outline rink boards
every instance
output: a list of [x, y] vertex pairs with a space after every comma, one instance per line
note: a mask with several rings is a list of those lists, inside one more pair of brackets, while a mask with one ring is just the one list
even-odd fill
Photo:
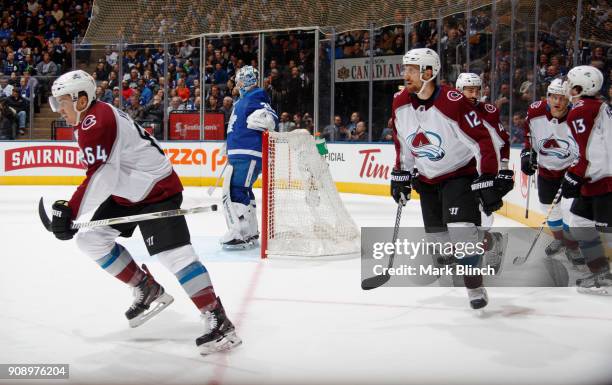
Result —
[[[83, 180], [85, 169], [81, 162], [82, 155], [75, 142], [45, 141], [28, 142], [24, 141], [0, 142], [0, 185], [63, 185], [78, 184]], [[379, 195], [389, 195], [389, 175], [395, 161], [395, 149], [392, 144], [378, 143], [329, 143], [328, 148], [329, 152], [326, 156], [332, 176], [340, 192]], [[222, 153], [222, 141], [208, 141], [206, 142], [162, 142], [162, 146], [184, 184], [188, 186], [208, 186], [214, 184], [226, 161], [226, 157]], [[544, 216], [539, 207], [535, 182], [532, 186], [530, 193], [530, 212], [529, 219], [525, 220], [525, 205], [528, 193], [528, 178], [520, 172], [520, 150], [514, 147], [511, 151], [511, 167], [515, 172], [515, 189], [505, 197], [505, 205], [498, 213], [520, 222], [533, 226], [539, 226]], [[259, 179], [254, 186], [260, 187]]]

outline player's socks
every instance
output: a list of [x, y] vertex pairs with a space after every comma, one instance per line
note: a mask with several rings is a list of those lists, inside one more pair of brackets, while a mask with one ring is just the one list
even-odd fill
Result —
[[143, 278], [145, 274], [136, 264], [133, 259], [128, 250], [116, 242], [115, 245], [111, 251], [111, 252], [96, 261], [103, 269], [113, 276], [132, 287], [137, 285]]
[[217, 298], [208, 273], [203, 264], [198, 261], [190, 264], [176, 273], [176, 276], [183, 288], [200, 311], [204, 313], [213, 309], [217, 306]]

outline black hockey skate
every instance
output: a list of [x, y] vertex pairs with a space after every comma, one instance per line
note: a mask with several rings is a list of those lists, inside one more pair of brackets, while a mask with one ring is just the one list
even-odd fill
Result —
[[215, 352], [226, 351], [238, 346], [242, 343], [241, 339], [236, 335], [235, 328], [226, 315], [223, 307], [219, 298], [217, 296], [217, 305], [214, 310], [205, 312], [202, 316], [206, 324], [207, 332], [196, 339], [196, 344], [200, 351], [200, 355], [207, 355]]
[[134, 301], [125, 314], [129, 322], [130, 328], [138, 327], [160, 312], [174, 301], [174, 298], [165, 292], [162, 286], [156, 282], [144, 263], [142, 267], [145, 272], [145, 275], [139, 284], [133, 288]]
[[470, 305], [472, 309], [477, 310], [481, 309], [487, 306], [488, 302], [488, 297], [486, 289], [487, 288], [481, 287], [473, 289], [468, 289], [468, 296], [470, 301]]

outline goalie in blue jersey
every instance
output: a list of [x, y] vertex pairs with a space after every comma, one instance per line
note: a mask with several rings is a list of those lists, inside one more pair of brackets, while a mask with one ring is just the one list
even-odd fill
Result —
[[257, 87], [258, 77], [258, 71], [251, 66], [244, 66], [237, 71], [236, 78], [236, 85], [240, 92], [240, 98], [234, 105], [228, 125], [227, 138], [227, 147], [228, 163], [224, 177], [223, 190], [223, 205], [228, 231], [220, 240], [223, 247], [227, 249], [243, 249], [255, 246], [259, 237], [258, 222], [256, 212], [255, 199], [252, 188], [261, 171], [262, 151], [262, 135], [265, 130], [276, 130], [278, 122], [277, 114], [270, 105], [270, 99], [264, 90]]

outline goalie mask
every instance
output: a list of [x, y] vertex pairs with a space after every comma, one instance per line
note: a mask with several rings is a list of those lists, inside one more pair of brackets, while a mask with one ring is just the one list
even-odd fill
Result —
[[258, 77], [258, 71], [254, 67], [246, 65], [239, 69], [236, 75], [236, 84], [239, 90], [241, 97], [247, 92], [257, 85]]
[[[49, 105], [54, 112], [59, 112], [62, 107], [61, 104], [69, 101], [60, 101], [59, 97], [66, 95], [70, 96], [73, 107], [76, 114], [76, 124], [79, 124], [81, 120], [80, 117], [81, 113], [87, 110], [91, 104], [95, 99], [96, 83], [92, 76], [82, 70], [75, 70], [64, 74], [55, 80], [52, 86], [52, 96], [49, 97]], [[80, 112], [77, 108], [77, 103], [80, 92], [85, 92], [88, 99], [88, 103], [85, 109]]]

